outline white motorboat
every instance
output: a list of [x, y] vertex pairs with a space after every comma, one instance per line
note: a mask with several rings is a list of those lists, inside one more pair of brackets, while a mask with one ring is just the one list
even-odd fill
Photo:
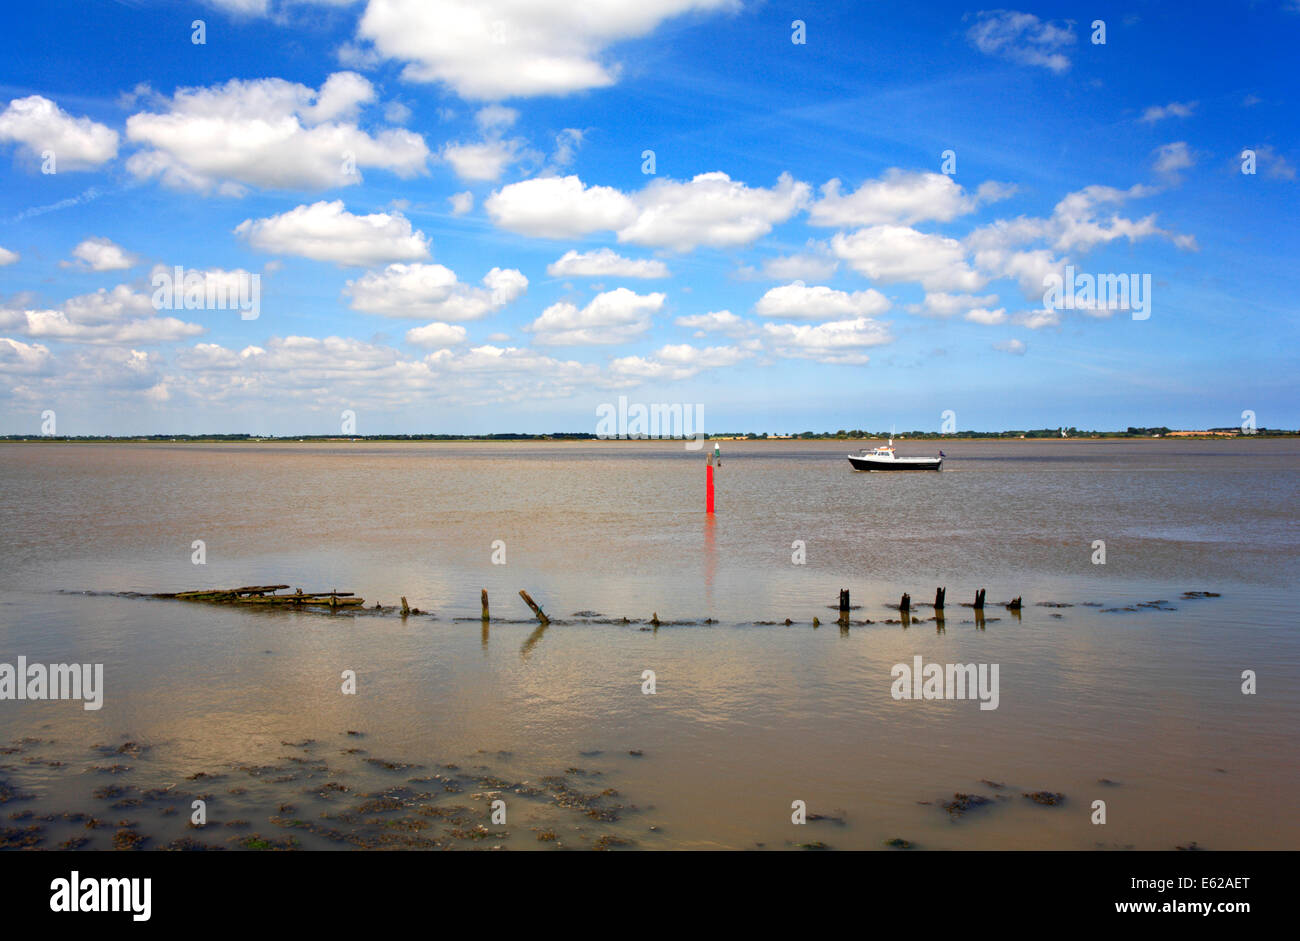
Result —
[[859, 455], [849, 454], [848, 459], [855, 470], [864, 471], [929, 470], [940, 470], [944, 456], [941, 450], [938, 457], [898, 456], [895, 451], [891, 437], [888, 446], [865, 450]]

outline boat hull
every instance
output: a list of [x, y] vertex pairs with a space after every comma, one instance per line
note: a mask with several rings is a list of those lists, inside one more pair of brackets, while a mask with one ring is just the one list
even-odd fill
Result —
[[941, 469], [943, 458], [923, 459], [906, 459], [880, 460], [867, 457], [858, 457], [849, 455], [848, 459], [855, 470], [864, 471], [937, 471]]

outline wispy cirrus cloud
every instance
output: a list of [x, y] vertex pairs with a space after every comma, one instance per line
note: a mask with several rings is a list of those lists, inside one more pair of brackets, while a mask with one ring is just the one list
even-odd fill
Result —
[[1143, 123], [1153, 124], [1167, 117], [1191, 117], [1198, 103], [1194, 101], [1190, 102], [1172, 102], [1163, 106], [1151, 106], [1145, 109], [1139, 120]]
[[976, 13], [975, 20], [967, 32], [967, 38], [982, 53], [1016, 63], [1046, 68], [1058, 74], [1067, 71], [1071, 64], [1066, 52], [1076, 41], [1073, 21], [1055, 22], [1042, 20], [1034, 14], [1008, 10], [995, 10]]

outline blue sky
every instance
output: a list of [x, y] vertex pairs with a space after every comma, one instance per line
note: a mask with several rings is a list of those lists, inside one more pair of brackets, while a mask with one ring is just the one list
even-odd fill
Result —
[[[1003, 11], [943, 3], [793, 4], [714, 0], [647, 0], [631, 3], [214, 0], [206, 5], [124, 1], [91, 5], [52, 2], [11, 9], [0, 47], [0, 433], [35, 433], [53, 409], [59, 433], [337, 433], [343, 409], [355, 412], [357, 433], [594, 430], [597, 405], [612, 401], [700, 403], [707, 431], [938, 428], [947, 409], [959, 428], [1235, 426], [1249, 409], [1262, 427], [1300, 427], [1296, 374], [1297, 134], [1294, 53], [1300, 33], [1297, 3], [1038, 5]], [[1069, 266], [1078, 274], [1150, 276], [1149, 310], [1044, 310], [1042, 279]], [[154, 277], [180, 267], [213, 284], [260, 285], [256, 319], [226, 308], [157, 309]], [[1242, 173], [1244, 149], [1255, 153], [1255, 174]]]

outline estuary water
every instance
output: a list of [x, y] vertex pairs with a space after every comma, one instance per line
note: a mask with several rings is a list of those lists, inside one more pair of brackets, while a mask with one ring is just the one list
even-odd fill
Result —
[[[844, 441], [722, 442], [715, 517], [704, 515], [705, 454], [677, 442], [0, 444], [0, 662], [104, 664], [103, 708], [87, 711], [79, 701], [0, 701], [0, 803], [6, 847], [404, 848], [879, 849], [898, 839], [922, 849], [1300, 849], [1300, 814], [1292, 794], [1300, 772], [1300, 643], [1294, 593], [1300, 574], [1300, 440], [945, 441], [942, 473], [853, 473]], [[364, 596], [365, 612], [262, 611], [130, 595], [271, 583]], [[895, 699], [894, 666], [922, 663], [999, 665], [996, 710], [971, 699]], [[525, 588], [553, 620], [541, 629], [518, 594]], [[850, 625], [835, 623], [841, 588], [851, 590]], [[901, 441], [900, 454], [933, 454], [936, 443]], [[937, 586], [948, 589], [943, 619], [930, 606]], [[488, 590], [492, 622], [480, 623], [480, 589]], [[982, 618], [969, 606], [978, 588], [988, 590]], [[403, 596], [422, 613], [403, 618], [394, 609]], [[904, 591], [914, 600], [909, 618], [895, 610]]]

